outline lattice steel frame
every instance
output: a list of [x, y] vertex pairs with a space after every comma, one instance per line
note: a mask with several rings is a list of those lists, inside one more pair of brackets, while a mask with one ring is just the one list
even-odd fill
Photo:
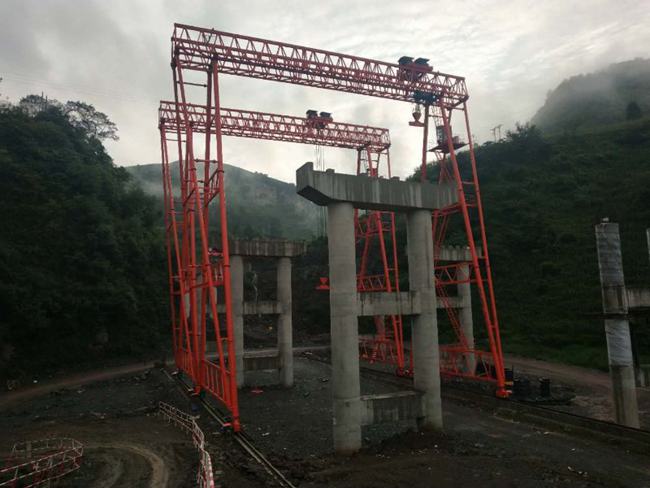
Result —
[[[172, 48], [175, 71], [190, 70], [212, 73], [215, 90], [217, 82], [217, 72], [348, 92], [402, 101], [423, 103], [425, 107], [422, 154], [422, 175], [426, 176], [426, 159], [428, 147], [428, 125], [430, 115], [438, 116], [444, 128], [443, 136], [436, 142], [441, 149], [436, 153], [441, 171], [440, 179], [448, 177], [456, 183], [460, 203], [453, 207], [434, 214], [433, 234], [437, 251], [444, 238], [448, 222], [448, 216], [455, 212], [462, 216], [471, 255], [472, 283], [476, 285], [481, 303], [481, 311], [487, 332], [492, 366], [486, 374], [478, 375], [473, 371], [464, 371], [455, 364], [441, 363], [442, 374], [490, 380], [496, 383], [497, 395], [506, 396], [502, 351], [479, 188], [466, 104], [468, 95], [464, 78], [437, 72], [425, 64], [393, 64], [321, 50], [180, 24], [175, 24], [172, 39]], [[462, 180], [450, 125], [453, 111], [463, 112], [469, 145], [474, 201], [467, 201], [467, 183]], [[446, 348], [452, 356], [457, 350], [464, 354], [472, 354], [457, 327], [454, 327], [459, 343]], [[478, 240], [483, 248], [483, 257], [477, 255], [476, 227], [478, 227]], [[447, 309], [453, 326], [454, 310]], [[471, 220], [470, 209], [477, 217], [476, 224]], [[221, 133], [220, 127], [216, 136], [220, 147]], [[220, 113], [217, 107], [215, 123], [220, 120]]]
[[[232, 427], [236, 432], [240, 430], [231, 299], [230, 267], [221, 127], [218, 73], [215, 65], [205, 70], [206, 78], [205, 124], [208, 129], [202, 133], [195, 131], [192, 116], [187, 105], [187, 88], [194, 84], [184, 81], [184, 69], [172, 56], [172, 64], [175, 100], [181, 109], [175, 112], [175, 138], [170, 139], [163, 125], [159, 125], [161, 144], [171, 312], [174, 354], [177, 368], [191, 377], [196, 395], [206, 391], [215, 396], [231, 413]], [[175, 150], [179, 164], [179, 192], [172, 186], [170, 150]], [[210, 243], [210, 212], [216, 212], [219, 235], [215, 246]], [[217, 355], [215, 360], [207, 359], [208, 325], [212, 328], [214, 347]], [[217, 299], [223, 300], [225, 313], [221, 320], [217, 312]], [[213, 151], [213, 138], [216, 146]]]
[[[389, 147], [390, 143], [389, 131], [383, 128], [338, 122], [320, 117], [312, 118], [227, 108], [222, 108], [222, 135], [307, 144], [312, 144], [357, 150], [357, 174], [364, 173], [373, 178], [379, 177], [381, 162], [385, 165], [387, 176], [391, 176]], [[357, 279], [357, 288], [360, 293], [382, 291], [399, 292], [399, 271], [397, 261], [397, 249], [394, 214], [389, 212], [369, 212], [362, 216], [355, 212], [355, 239], [361, 250], [361, 256]], [[360, 340], [360, 357], [367, 361], [394, 364], [400, 374], [406, 374], [403, 339], [402, 316], [376, 316], [374, 320], [377, 333], [373, 338], [365, 337]], [[184, 112], [189, 115], [194, 133], [205, 133], [207, 129], [207, 107], [197, 104], [180, 104], [170, 101], [161, 101], [159, 109], [159, 125], [168, 134], [174, 134], [179, 130], [184, 134], [184, 125], [178, 125], [178, 112]], [[372, 244], [376, 237], [379, 244], [379, 263], [383, 272], [377, 274], [368, 274], [372, 261]]]

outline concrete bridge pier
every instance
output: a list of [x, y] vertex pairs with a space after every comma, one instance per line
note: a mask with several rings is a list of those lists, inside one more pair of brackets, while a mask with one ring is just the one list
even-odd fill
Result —
[[421, 300], [421, 313], [413, 316], [413, 328], [412, 332], [414, 371], [414, 388], [422, 393], [422, 416], [418, 424], [423, 428], [441, 430], [443, 425], [440, 392], [440, 378], [436, 295], [434, 277], [434, 267], [431, 212], [427, 210], [415, 210], [407, 213], [407, 229], [409, 280], [410, 291], [420, 292]]
[[333, 415], [333, 437], [335, 450], [340, 453], [350, 453], [358, 451], [362, 444], [361, 426], [360, 373], [359, 368], [356, 269], [354, 226], [354, 209], [351, 203], [341, 202], [328, 205], [327, 233], [328, 231], [331, 334]]
[[[471, 283], [469, 281], [457, 284], [459, 303], [459, 319], [461, 327], [469, 348], [474, 350], [474, 334], [472, 310], [471, 291]], [[457, 278], [460, 280], [468, 280], [471, 278], [470, 271], [470, 265], [467, 263], [459, 266]], [[468, 372], [475, 372], [476, 366], [476, 358], [473, 353], [467, 355], [465, 359]]]
[[236, 255], [230, 255], [231, 290], [233, 323], [235, 351], [236, 380], [238, 389], [243, 387], [245, 382], [244, 355], [244, 317], [243, 313], [244, 293], [244, 265], [242, 256]]
[[595, 227], [603, 306], [609, 363], [610, 375], [612, 383], [612, 392], [617, 423], [638, 428], [639, 424], [638, 408], [635, 385], [635, 375], [628, 315], [628, 294], [625, 286], [618, 224], [605, 221]]
[[[373, 179], [363, 176], [336, 174], [333, 170], [315, 171], [311, 162], [297, 170], [296, 176], [298, 193], [311, 201], [328, 209], [328, 236], [331, 332], [333, 422], [334, 450], [339, 453], [351, 453], [360, 449], [362, 444], [362, 426], [401, 420], [417, 421], [420, 427], [428, 429], [442, 429], [437, 318], [437, 301], [434, 279], [434, 261], [432, 235], [432, 210], [445, 207], [456, 202], [457, 195], [450, 185], [399, 181], [399, 179]], [[408, 253], [410, 291], [397, 294], [392, 292], [357, 293], [354, 224], [354, 208], [403, 212], [407, 215]], [[414, 391], [360, 396], [360, 389], [358, 316], [397, 315], [411, 315], [413, 319]]]
[[[293, 383], [292, 298], [291, 259], [306, 252], [306, 244], [302, 241], [292, 241], [281, 239], [258, 239], [230, 241], [232, 305], [237, 375], [237, 384], [239, 388], [246, 385], [254, 371], [258, 371], [277, 374], [278, 383], [289, 388]], [[244, 295], [244, 260], [272, 260], [277, 263], [276, 278], [277, 283], [276, 300], [260, 300], [246, 301]], [[246, 351], [244, 341], [244, 318], [248, 315], [272, 315], [277, 316], [277, 349], [263, 353], [256, 351]], [[220, 313], [224, 312], [224, 307], [222, 303], [217, 307]]]
[[280, 384], [286, 387], [292, 387], [294, 379], [292, 328], [292, 305], [291, 272], [291, 259], [285, 256], [279, 258], [277, 264], [277, 299], [280, 305], [281, 312], [278, 316], [277, 327]]

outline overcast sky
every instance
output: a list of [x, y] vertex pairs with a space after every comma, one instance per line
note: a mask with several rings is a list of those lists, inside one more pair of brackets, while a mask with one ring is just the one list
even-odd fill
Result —
[[[570, 75], [593, 71], [615, 62], [650, 56], [650, 0], [511, 0], [343, 1], [168, 0], [0, 0], [0, 93], [14, 102], [27, 93], [43, 93], [60, 100], [83, 100], [93, 104], [118, 124], [120, 140], [106, 144], [117, 165], [156, 163], [160, 161], [156, 114], [159, 99], [171, 99], [170, 38], [174, 21], [394, 62], [402, 55], [428, 58], [436, 70], [466, 77], [470, 98], [470, 121], [479, 142], [491, 138], [490, 128], [499, 123], [508, 128], [528, 120], [545, 100], [546, 92]], [[309, 108], [333, 112], [335, 120], [389, 127], [393, 142], [391, 154], [395, 173], [405, 177], [418, 163], [420, 132], [407, 126], [412, 108], [406, 104], [303, 87], [225, 76], [222, 85], [222, 104], [229, 107], [301, 115]], [[293, 182], [296, 168], [314, 157], [315, 149], [309, 146], [228, 138], [225, 143], [225, 162]], [[325, 150], [325, 166], [353, 173], [353, 153], [329, 148]]]

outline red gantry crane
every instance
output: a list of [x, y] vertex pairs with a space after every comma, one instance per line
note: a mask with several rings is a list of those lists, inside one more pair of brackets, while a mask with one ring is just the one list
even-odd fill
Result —
[[[302, 117], [245, 110], [221, 108], [222, 135], [327, 146], [350, 149], [357, 151], [357, 173], [364, 172], [372, 177], [378, 177], [383, 163], [387, 176], [390, 177], [389, 133], [387, 129], [334, 121], [329, 113], [309, 110], [306, 117]], [[355, 234], [361, 257], [357, 280], [359, 292], [394, 291], [399, 293], [399, 275], [394, 214], [386, 212], [369, 212], [364, 215], [355, 214]], [[374, 318], [376, 335], [363, 337], [360, 341], [361, 358], [368, 360], [394, 364], [401, 371], [405, 371], [402, 320], [400, 316], [378, 316]], [[184, 111], [189, 117], [194, 133], [204, 134], [207, 129], [208, 112], [206, 105], [192, 104], [181, 105], [171, 101], [161, 101], [159, 111], [159, 123], [165, 134], [174, 134], [180, 129], [183, 133], [183, 126], [178, 124], [180, 111]], [[183, 343], [181, 328], [177, 327], [174, 332], [177, 343]], [[373, 256], [373, 241], [378, 243], [379, 256]], [[382, 272], [370, 274], [377, 263]]]
[[[458, 203], [434, 214], [434, 253], [439, 256], [451, 215], [460, 214], [471, 259], [469, 263], [438, 264], [435, 271], [438, 289], [467, 280], [476, 286], [487, 337], [488, 351], [480, 351], [468, 344], [451, 308], [447, 310], [458, 342], [443, 347], [442, 374], [494, 381], [498, 396], [507, 396], [499, 329], [480, 194], [467, 108], [468, 94], [464, 78], [435, 71], [426, 59], [402, 57], [398, 63], [389, 63], [317, 49], [175, 23], [172, 39], [172, 61], [175, 101], [182, 104], [177, 116], [178, 125], [185, 127], [185, 134], [177, 131], [177, 147], [181, 170], [182, 233], [177, 219], [170, 218], [177, 258], [170, 279], [173, 296], [188, 297], [189, 319], [185, 316], [182, 303], [180, 321], [188, 321], [184, 341], [197, 347], [189, 351], [185, 345], [175, 344], [176, 350], [184, 352], [176, 360], [180, 368], [191, 371], [198, 392], [204, 388], [220, 399], [233, 414], [234, 427], [238, 428], [237, 400], [233, 364], [221, 353], [218, 365], [202, 358], [198, 345], [206, 334], [201, 335], [199, 304], [192, 290], [200, 290], [204, 299], [200, 301], [202, 309], [209, 301], [218, 344], [225, 343], [229, 358], [233, 358], [228, 242], [223, 171], [222, 116], [219, 95], [219, 75], [227, 74], [329, 89], [413, 103], [424, 110], [424, 122], [412, 124], [423, 127], [422, 177], [426, 178], [427, 152], [429, 148], [429, 118], [436, 124], [434, 148], [439, 169], [439, 180], [454, 181], [458, 195]], [[207, 112], [207, 129], [202, 139], [194, 136], [187, 92], [198, 87]], [[451, 124], [454, 114], [459, 117], [468, 141], [469, 167], [462, 174], [456, 151], [465, 145], [460, 137], [452, 134]], [[208, 206], [214, 199], [218, 202], [220, 247], [208, 247]], [[216, 311], [217, 287], [226, 309], [224, 333], [221, 337]], [[463, 367], [461, 358], [472, 356], [484, 366], [471, 371]], [[470, 265], [471, 278], [459, 278], [458, 271], [461, 264]], [[197, 163], [203, 163], [203, 179], [197, 177]], [[204, 153], [195, 155], [195, 145]], [[168, 215], [177, 216], [173, 206]]]

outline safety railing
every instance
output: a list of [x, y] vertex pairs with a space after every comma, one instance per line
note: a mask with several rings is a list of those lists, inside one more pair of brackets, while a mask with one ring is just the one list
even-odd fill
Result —
[[13, 488], [24, 488], [48, 485], [51, 482], [80, 468], [83, 455], [83, 445], [74, 439], [66, 438], [48, 438], [40, 440], [18, 443], [14, 445], [9, 459], [4, 468], [0, 469], [0, 487]]
[[199, 488], [215, 488], [215, 483], [211, 460], [210, 456], [205, 447], [206, 446], [204, 434], [194, 419], [188, 414], [164, 402], [159, 402], [158, 414], [164, 417], [170, 422], [176, 424], [177, 426], [191, 435], [193, 442], [199, 453], [199, 470], [197, 474], [197, 484]]

